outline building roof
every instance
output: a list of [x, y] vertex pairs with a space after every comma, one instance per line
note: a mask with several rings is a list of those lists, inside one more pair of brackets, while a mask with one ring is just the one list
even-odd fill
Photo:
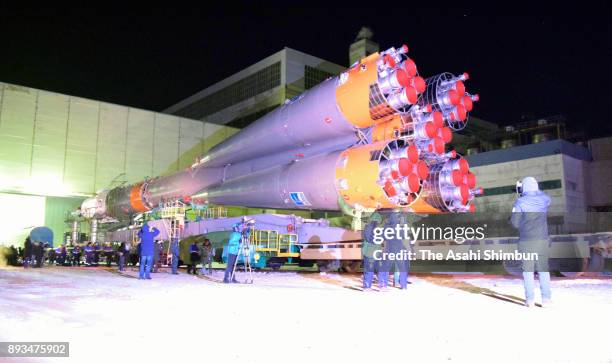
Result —
[[[345, 67], [334, 64], [325, 60], [308, 54], [285, 46], [283, 49], [245, 68], [204, 89], [169, 107], [161, 112], [172, 114], [193, 103], [213, 93], [222, 89], [227, 86], [244, 78], [276, 62], [285, 62], [287, 59], [287, 55], [289, 55], [293, 58], [297, 57], [336, 66], [342, 71]], [[284, 83], [289, 82], [282, 77], [282, 82]]]

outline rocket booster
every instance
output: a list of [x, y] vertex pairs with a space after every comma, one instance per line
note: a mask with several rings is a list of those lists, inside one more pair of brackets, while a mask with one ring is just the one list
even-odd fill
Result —
[[444, 73], [425, 79], [419, 76], [415, 62], [407, 56], [408, 48], [404, 46], [369, 55], [338, 76], [330, 78], [279, 107], [214, 147], [188, 169], [177, 173], [101, 192], [84, 202], [81, 209], [85, 216], [122, 218], [154, 209], [162, 202], [180, 199], [214, 204], [289, 209], [340, 210], [343, 203], [355, 208], [380, 209], [403, 209], [407, 211], [426, 213], [473, 212], [472, 199], [482, 191], [476, 188], [476, 179], [467, 162], [453, 150], [446, 152], [446, 144], [452, 140], [453, 132], [465, 127], [468, 115], [479, 96], [467, 93], [464, 82], [470, 77], [466, 73], [459, 75]]

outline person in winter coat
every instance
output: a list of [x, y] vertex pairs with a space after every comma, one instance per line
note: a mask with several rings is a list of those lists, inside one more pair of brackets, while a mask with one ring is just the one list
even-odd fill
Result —
[[139, 247], [140, 249], [140, 243], [137, 243], [133, 244], [129, 244], [128, 246], [129, 252], [127, 256], [128, 258], [126, 262], [132, 266], [136, 266], [138, 264], [140, 257], [140, 252]]
[[[381, 267], [379, 273], [379, 288], [386, 289], [388, 285], [388, 280], [390, 272], [393, 266], [398, 273], [399, 271], [399, 281], [401, 289], [407, 289], [407, 279], [409, 264], [409, 260], [394, 260], [384, 259], [380, 261]], [[384, 246], [384, 252], [387, 253], [396, 254], [401, 252], [408, 252], [403, 240], [398, 238], [400, 236], [394, 236], [390, 239], [385, 239]], [[395, 229], [397, 225], [402, 223], [401, 214], [397, 212], [393, 212], [388, 216], [388, 220], [384, 227], [385, 228]], [[408, 256], [406, 253], [402, 256]]]
[[363, 236], [362, 249], [361, 249], [363, 260], [363, 269], [364, 273], [363, 278], [363, 286], [364, 290], [371, 289], [374, 273], [379, 267], [379, 261], [375, 259], [376, 251], [381, 250], [381, 245], [374, 243], [374, 230], [378, 227], [381, 220], [380, 215], [376, 214], [371, 219], [364, 229]]
[[126, 255], [127, 257], [129, 253], [129, 248], [127, 247], [125, 242], [121, 242], [120, 246], [119, 247], [116, 252], [117, 256], [118, 271], [122, 272], [124, 269], [126, 259]]
[[99, 266], [98, 265], [100, 261], [100, 255], [102, 251], [102, 250], [99, 243], [98, 244], [97, 242], [93, 244], [93, 262], [95, 266]]
[[151, 269], [153, 260], [154, 250], [154, 238], [159, 234], [159, 230], [154, 227], [150, 227], [146, 221], [137, 235], [141, 239], [140, 248], [140, 260], [139, 279], [151, 279], [150, 274]]
[[525, 177], [517, 186], [518, 197], [514, 204], [510, 221], [513, 226], [519, 230], [519, 241], [518, 246], [519, 252], [536, 253], [538, 257], [537, 260], [523, 260], [523, 277], [526, 302], [526, 306], [531, 307], [535, 306], [534, 291], [534, 271], [538, 272], [543, 306], [551, 304], [550, 275], [548, 263], [549, 255], [549, 238], [547, 220], [547, 213], [551, 200], [548, 195], [539, 190], [538, 181], [532, 177]]
[[162, 245], [161, 241], [157, 241], [154, 245], [153, 265], [152, 270], [153, 273], [157, 273], [159, 269], [160, 265], [160, 259], [162, 247]]
[[86, 266], [92, 266], [94, 262], [94, 248], [91, 242], [89, 242], [84, 248], [85, 256], [85, 260]]
[[200, 262], [200, 251], [196, 241], [194, 241], [190, 246], [190, 264], [188, 265], [187, 272], [189, 274], [190, 274], [192, 270], [194, 275], [197, 275], [196, 265]]
[[81, 254], [81, 248], [79, 245], [75, 245], [72, 250], [72, 254], [71, 252], [72, 258], [72, 266], [80, 266]]
[[49, 243], [45, 243], [45, 248], [47, 256], [47, 259], [50, 265], [52, 265], [55, 263], [56, 259], [55, 249], [51, 248]]
[[33, 246], [33, 250], [35, 255], [36, 261], [36, 263], [35, 267], [40, 268], [41, 268], [43, 263], [45, 251], [43, 246], [43, 242], [35, 242]]
[[228, 242], [227, 253], [227, 264], [226, 268], [223, 283], [236, 283], [238, 282], [235, 277], [230, 281], [234, 266], [236, 262], [237, 256], [239, 252], [240, 244], [242, 236], [241, 232], [238, 231], [239, 226], [235, 226], [234, 230], [231, 234]]
[[109, 267], [111, 267], [112, 259], [114, 253], [112, 245], [109, 242], [105, 244], [103, 248], [103, 253], [105, 257], [106, 266]]
[[[200, 248], [200, 253], [202, 261], [202, 265], [201, 274], [212, 274], [212, 262], [214, 255], [214, 249], [209, 239], [206, 238]], [[208, 268], [205, 267], [208, 266]]]
[[62, 266], [66, 264], [67, 253], [65, 244], [63, 244], [57, 248], [56, 251], [56, 260], [58, 265]]
[[29, 237], [27, 237], [24, 243], [23, 264], [24, 268], [28, 268], [31, 265], [33, 258], [32, 259], [33, 253], [33, 248], [32, 243]]
[[170, 252], [172, 256], [171, 258], [172, 258], [171, 264], [172, 274], [176, 274], [174, 275], [180, 274], [178, 273], [178, 269], [180, 254], [179, 243], [178, 239], [174, 238], [170, 243]]
[[9, 246], [10, 254], [8, 261], [9, 265], [13, 266], [17, 266], [18, 252], [18, 251], [14, 246], [14, 245]]

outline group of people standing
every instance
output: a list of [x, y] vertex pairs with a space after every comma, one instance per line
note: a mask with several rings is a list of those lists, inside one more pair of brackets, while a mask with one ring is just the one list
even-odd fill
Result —
[[[156, 272], [160, 256], [161, 242], [155, 241], [155, 237], [159, 235], [159, 229], [149, 226], [148, 222], [145, 222], [138, 234], [140, 241], [140, 260], [139, 279], [151, 279], [150, 272]], [[213, 247], [209, 239], [205, 239], [200, 246], [195, 240], [189, 247], [189, 261], [187, 273], [197, 275], [197, 264], [202, 263], [201, 274], [212, 274], [212, 262], [215, 252]], [[179, 242], [173, 239], [170, 243], [170, 252], [172, 256], [171, 266], [172, 274], [178, 274], [178, 268], [180, 255]], [[120, 262], [120, 271], [122, 271], [122, 265]]]
[[214, 249], [209, 239], [204, 239], [203, 243], [199, 246], [196, 240], [190, 245], [189, 250], [190, 263], [187, 269], [187, 273], [197, 275], [198, 273], [196, 268], [198, 263], [202, 263], [201, 274], [212, 274], [212, 262], [214, 255]]
[[410, 268], [410, 258], [392, 260], [386, 259], [381, 259], [382, 252], [408, 256], [408, 253], [400, 253], [411, 251], [411, 244], [409, 240], [403, 240], [395, 238], [390, 239], [386, 239], [384, 245], [375, 243], [374, 238], [374, 230], [381, 227], [394, 229], [399, 224], [403, 222], [401, 213], [390, 213], [385, 224], [381, 215], [376, 213], [371, 218], [364, 230], [364, 239], [362, 245], [363, 269], [364, 273], [363, 280], [363, 288], [366, 290], [371, 290], [375, 272], [377, 273], [378, 285], [379, 289], [384, 291], [388, 288], [390, 272], [394, 272], [394, 283], [399, 283], [400, 289], [406, 289], [409, 283], [408, 279], [408, 275]]
[[[151, 273], [157, 272], [161, 264], [163, 242], [155, 239], [160, 234], [159, 230], [145, 222], [138, 233], [139, 243], [132, 245], [123, 241], [116, 249], [111, 243], [107, 243], [101, 248], [99, 244], [90, 242], [82, 245], [67, 246], [63, 244], [56, 248], [49, 247], [49, 243], [33, 242], [30, 237], [26, 238], [23, 248], [7, 248], [8, 252], [2, 254], [7, 256], [8, 265], [19, 265], [19, 255], [21, 259], [21, 263], [25, 268], [36, 267], [42, 267], [44, 263], [66, 266], [81, 266], [83, 258], [85, 266], [98, 266], [102, 261], [109, 268], [114, 260], [120, 272], [125, 270], [126, 265], [139, 266], [139, 279], [151, 279]], [[202, 264], [200, 274], [212, 274], [212, 262], [216, 253], [210, 240], [206, 238], [203, 242], [193, 241], [189, 247], [189, 254], [186, 261], [188, 265], [187, 274], [198, 274], [197, 265]], [[171, 240], [170, 249], [172, 274], [178, 274], [178, 267], [180, 263], [180, 252], [178, 240]]]
[[[551, 201], [550, 197], [540, 190], [537, 180], [533, 177], [526, 177], [517, 183], [517, 193], [518, 197], [515, 201], [509, 221], [512, 226], [518, 230], [519, 237], [517, 247], [518, 252], [529, 252], [537, 255], [537, 259], [522, 260], [522, 272], [525, 296], [525, 306], [530, 307], [535, 306], [535, 273], [540, 281], [541, 299], [541, 306], [547, 306], [552, 303], [550, 283], [549, 258], [550, 241], [547, 220], [547, 214]], [[378, 272], [378, 285], [381, 290], [387, 289], [390, 272], [394, 271], [398, 278], [401, 290], [407, 288], [410, 265], [410, 258], [388, 260], [379, 258], [387, 253], [396, 256], [408, 256], [411, 251], [411, 244], [409, 240], [401, 240], [396, 238], [385, 238], [383, 245], [375, 243], [374, 234], [375, 228], [395, 229], [398, 224], [410, 224], [409, 219], [418, 219], [418, 216], [394, 212], [387, 215], [384, 225], [382, 216], [377, 213], [373, 214], [364, 230], [362, 247], [363, 267], [363, 287], [365, 291], [371, 289], [375, 272]]]
[[23, 253], [23, 265], [25, 268], [32, 267], [38, 268], [42, 267], [44, 261], [45, 253], [45, 248], [48, 247], [48, 243], [46, 246], [43, 242], [32, 242], [30, 238], [31, 237], [27, 237], [24, 244]]
[[[56, 264], [62, 266], [80, 266], [83, 264], [86, 266], [98, 266], [102, 259], [105, 258], [106, 267], [110, 267], [113, 260], [117, 255], [117, 261], [119, 265], [119, 250], [126, 250], [125, 243], [116, 252], [110, 242], [100, 249], [99, 244], [89, 242], [83, 246], [77, 245], [68, 247], [65, 243], [53, 249], [48, 243], [34, 242], [28, 236], [24, 243], [24, 247], [15, 256], [20, 255], [22, 258], [22, 264], [25, 268], [32, 267], [41, 267], [46, 263], [50, 265]], [[17, 265], [17, 258], [13, 264]], [[130, 253], [127, 250], [125, 254]], [[85, 261], [82, 260], [84, 256]]]

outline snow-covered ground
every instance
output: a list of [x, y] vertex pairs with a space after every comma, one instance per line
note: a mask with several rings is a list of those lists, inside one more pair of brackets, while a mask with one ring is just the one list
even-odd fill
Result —
[[[557, 279], [553, 281], [554, 308], [528, 308], [519, 305], [523, 295], [521, 280], [507, 277], [455, 275], [420, 275], [411, 278], [412, 283], [407, 291], [392, 289], [387, 292], [361, 292], [359, 275], [351, 275], [285, 272], [256, 273], [254, 285], [226, 285], [182, 273], [176, 277], [165, 272], [152, 275], [154, 280], [140, 280], [97, 268], [75, 268], [47, 267], [42, 269], [0, 268], [0, 341], [70, 341], [70, 358], [0, 358], [5, 361], [144, 362], [178, 361], [215, 362], [441, 362], [611, 362], [612, 358], [610, 342], [612, 279]], [[221, 278], [222, 271], [215, 271], [215, 278]]]

